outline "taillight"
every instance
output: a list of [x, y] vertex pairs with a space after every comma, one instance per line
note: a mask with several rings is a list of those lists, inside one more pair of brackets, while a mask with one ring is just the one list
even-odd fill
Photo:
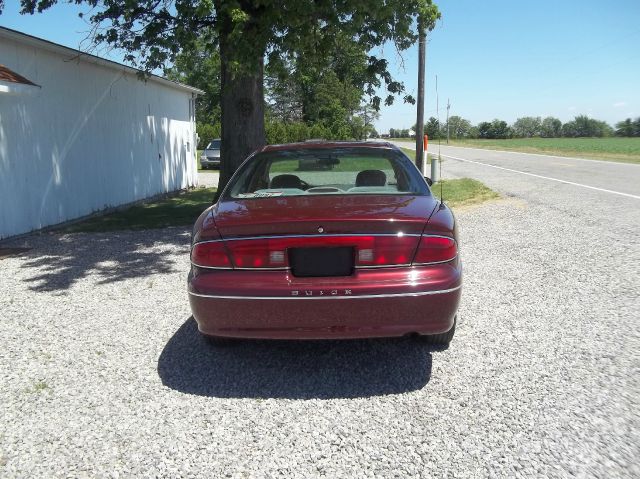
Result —
[[406, 265], [410, 263], [412, 255], [415, 250], [418, 238], [414, 236], [409, 236], [396, 235], [392, 236], [371, 236], [367, 242], [361, 242], [357, 249], [356, 261], [356, 265], [363, 266], [379, 266]]
[[209, 267], [221, 267], [271, 269], [279, 268], [283, 269], [289, 267], [288, 249], [294, 248], [317, 247], [354, 247], [355, 266], [382, 266], [409, 265], [419, 240], [418, 236], [397, 234], [385, 236], [369, 235], [355, 236], [313, 236], [243, 239], [232, 239], [221, 242], [201, 243], [194, 246], [192, 254], [192, 261], [197, 265]]
[[415, 256], [412, 264], [423, 264], [445, 262], [453, 260], [457, 255], [457, 246], [455, 240], [449, 237], [435, 236], [422, 236]]
[[228, 242], [228, 247], [235, 267], [240, 268], [283, 268], [287, 266], [286, 250], [287, 246], [282, 239], [274, 238], [276, 239], [233, 240]]
[[418, 237], [404, 235], [382, 236], [366, 235], [364, 236], [324, 236], [310, 237], [264, 238], [249, 240], [229, 240], [227, 244], [234, 266], [240, 268], [285, 268], [289, 266], [287, 250], [291, 248], [312, 247], [353, 247], [355, 251], [355, 266], [385, 266], [403, 264], [409, 264], [413, 253], [417, 245]]
[[191, 260], [195, 265], [207, 267], [231, 268], [231, 263], [224, 246], [222, 242], [215, 241], [213, 242], [205, 242], [196, 244], [192, 249]]

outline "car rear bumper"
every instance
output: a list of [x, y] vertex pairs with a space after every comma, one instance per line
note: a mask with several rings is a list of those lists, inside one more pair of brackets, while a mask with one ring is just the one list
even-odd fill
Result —
[[[448, 264], [409, 268], [393, 268], [385, 270], [359, 271], [351, 278], [323, 278], [313, 282], [291, 277], [289, 271], [273, 271], [248, 274], [244, 271], [224, 271], [201, 274], [196, 270], [189, 277], [189, 299], [193, 315], [201, 332], [206, 335], [232, 337], [284, 339], [328, 339], [402, 336], [408, 334], [439, 334], [451, 329], [461, 296], [461, 268], [457, 260]], [[269, 284], [281, 285], [269, 288]], [[274, 282], [278, 278], [286, 280]]]

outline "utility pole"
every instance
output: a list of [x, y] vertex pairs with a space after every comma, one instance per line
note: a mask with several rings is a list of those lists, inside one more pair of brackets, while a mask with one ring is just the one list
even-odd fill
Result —
[[449, 97], [447, 100], [447, 117], [446, 121], [447, 127], [447, 146], [449, 143], [449, 112], [450, 106]]
[[425, 73], [426, 47], [426, 30], [423, 19], [419, 14], [417, 22], [419, 36], [418, 69], [418, 87], [417, 110], [416, 139], [416, 153], [415, 162], [418, 169], [424, 174], [426, 152], [423, 152], [424, 120], [424, 95]]
[[431, 173], [430, 178], [434, 184], [438, 181], [437, 170], [438, 163], [440, 159], [440, 151], [441, 133], [441, 129], [439, 113], [439, 105], [438, 82], [438, 77], [436, 74], [435, 78], [436, 90], [436, 109], [438, 121], [437, 120], [438, 130], [438, 157], [437, 161], [432, 155], [431, 168]]

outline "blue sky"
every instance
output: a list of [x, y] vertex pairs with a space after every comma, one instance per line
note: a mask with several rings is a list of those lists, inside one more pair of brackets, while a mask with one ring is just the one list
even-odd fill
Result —
[[[435, 74], [438, 78], [441, 120], [445, 118], [447, 97], [451, 102], [450, 114], [463, 116], [473, 123], [498, 118], [511, 122], [521, 116], [555, 116], [566, 122], [579, 114], [585, 114], [612, 124], [625, 118], [640, 116], [640, 0], [565, 0], [516, 1], [512, 0], [442, 0], [437, 2], [443, 17], [429, 37], [427, 51], [426, 118], [436, 115]], [[23, 16], [18, 14], [18, 0], [7, 0], [4, 13], [0, 16], [1, 25], [74, 48], [88, 47], [82, 43], [89, 26], [76, 16], [78, 11], [87, 11], [87, 7], [61, 4], [42, 14]], [[402, 53], [402, 62], [393, 47], [387, 46], [384, 51], [399, 79], [404, 81], [408, 92], [415, 94], [417, 81], [417, 48]], [[383, 107], [377, 127], [381, 133], [391, 128], [408, 128], [415, 123], [415, 107], [399, 100], [391, 107]], [[117, 52], [111, 54], [103, 48], [95, 53], [119, 61]]]

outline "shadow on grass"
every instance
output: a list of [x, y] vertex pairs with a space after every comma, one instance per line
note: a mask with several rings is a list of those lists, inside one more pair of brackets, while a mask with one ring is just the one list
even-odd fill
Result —
[[158, 360], [158, 373], [165, 386], [184, 393], [221, 398], [269, 398], [314, 399], [352, 398], [404, 393], [421, 389], [430, 381], [433, 349], [413, 338], [327, 341], [280, 341], [246, 340], [224, 346], [211, 345], [198, 331], [195, 321], [191, 316], [177, 331], [167, 343]]
[[177, 270], [174, 259], [176, 252], [188, 259], [191, 227], [150, 230], [141, 232], [119, 232], [100, 234], [79, 234], [67, 235], [49, 234], [29, 239], [31, 249], [22, 255], [26, 260], [21, 266], [34, 274], [25, 280], [33, 291], [44, 292], [63, 291], [90, 275], [98, 277], [97, 284], [103, 284], [116, 282], [131, 278], [170, 273]]
[[201, 212], [211, 205], [217, 188], [199, 188], [180, 193], [175, 196], [152, 202], [135, 205], [123, 210], [100, 216], [93, 217], [66, 227], [64, 232], [99, 232], [129, 230], [155, 229], [173, 226], [193, 225]]

